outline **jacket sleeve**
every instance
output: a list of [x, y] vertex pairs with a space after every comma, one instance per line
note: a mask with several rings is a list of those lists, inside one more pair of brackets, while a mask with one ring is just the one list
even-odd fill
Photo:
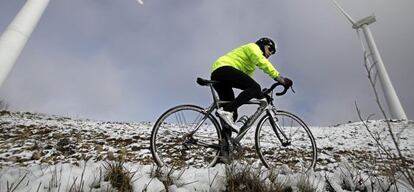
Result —
[[274, 67], [267, 58], [264, 57], [262, 52], [258, 46], [256, 44], [252, 43], [250, 50], [250, 56], [252, 60], [252, 62], [267, 74], [273, 79], [279, 76], [280, 74]]

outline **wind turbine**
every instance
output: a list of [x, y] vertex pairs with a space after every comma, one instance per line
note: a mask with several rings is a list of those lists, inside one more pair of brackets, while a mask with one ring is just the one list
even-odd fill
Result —
[[28, 0], [23, 7], [4, 32], [0, 37], [0, 87], [1, 87], [8, 75], [33, 31], [49, 3], [49, 0]]
[[[38, 22], [43, 14], [50, 1], [51, 0], [27, 0], [26, 3], [0, 37], [0, 87], [2, 86], [13, 66], [20, 55]], [[143, 0], [136, 0], [139, 4], [143, 4]]]
[[[353, 29], [357, 30], [358, 33], [362, 28], [367, 45], [372, 57], [373, 62], [377, 70], [379, 79], [381, 83], [382, 88], [389, 110], [390, 114], [393, 119], [400, 119], [407, 120], [407, 117], [401, 104], [394, 88], [386, 70], [382, 59], [373, 37], [370, 28], [368, 26], [376, 21], [375, 16], [371, 15], [356, 22], [352, 19], [350, 15], [346, 13], [342, 7], [341, 7], [336, 0], [332, 0], [336, 6], [349, 21], [353, 25]], [[364, 44], [362, 44], [364, 50]]]

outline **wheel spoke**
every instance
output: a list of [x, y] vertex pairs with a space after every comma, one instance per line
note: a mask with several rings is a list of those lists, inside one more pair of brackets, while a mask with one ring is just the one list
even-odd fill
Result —
[[[183, 105], [171, 109], [161, 116], [154, 127], [151, 139], [151, 148], [154, 159], [158, 165], [165, 165], [177, 168], [190, 166], [201, 167], [205, 167], [214, 165], [217, 159], [219, 149], [211, 146], [218, 146], [220, 143], [221, 137], [217, 121], [211, 115], [206, 118], [203, 109], [199, 107], [188, 105]], [[193, 132], [196, 128], [197, 132]]]
[[[279, 129], [277, 129], [280, 135], [286, 135], [287, 138], [281, 136], [279, 139], [274, 132], [270, 123], [269, 116], [265, 116], [258, 124], [258, 131], [256, 134], [256, 148], [262, 161], [267, 167], [272, 168], [280, 166], [284, 164], [294, 171], [307, 171], [313, 168], [316, 162], [316, 146], [314, 139], [307, 126], [295, 116], [289, 113], [281, 111], [276, 112], [276, 118], [278, 121]], [[285, 132], [283, 134], [279, 131]], [[289, 143], [285, 142], [289, 141]]]

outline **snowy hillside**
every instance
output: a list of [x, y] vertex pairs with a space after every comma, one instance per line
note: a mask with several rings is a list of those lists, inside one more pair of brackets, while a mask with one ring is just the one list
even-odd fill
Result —
[[[108, 122], [74, 119], [63, 117], [40, 114], [0, 111], [0, 191], [11, 191], [15, 186], [17, 191], [73, 191], [77, 186], [87, 191], [107, 191], [111, 189], [109, 183], [101, 179], [106, 160], [110, 162], [122, 157], [126, 162], [124, 166], [135, 174], [132, 179], [134, 191], [160, 191], [164, 189], [162, 179], [152, 177], [156, 169], [153, 165], [151, 154], [149, 150], [149, 139], [153, 123], [146, 122], [142, 123]], [[340, 176], [344, 166], [354, 167], [362, 173], [368, 175], [372, 174], [381, 175], [385, 174], [386, 169], [377, 163], [383, 161], [378, 152], [378, 148], [361, 122], [327, 127], [311, 127], [319, 150], [316, 171], [308, 175], [316, 189], [321, 191], [326, 190], [326, 181], [328, 177], [340, 184]], [[177, 181], [170, 186], [171, 190], [184, 191], [221, 191], [225, 190], [225, 165], [219, 165], [213, 168], [205, 169], [190, 169], [183, 172], [178, 170], [173, 173]], [[406, 156], [411, 168], [414, 168], [413, 162], [414, 158], [414, 121], [402, 122], [398, 121], [390, 123], [398, 136], [402, 152]], [[242, 142], [245, 148], [245, 158], [241, 160], [247, 164], [260, 165], [260, 160], [254, 152], [254, 133], [253, 128]], [[386, 146], [393, 147], [384, 121], [372, 121], [367, 124], [371, 129], [380, 135]], [[285, 170], [282, 177], [288, 183], [297, 183], [297, 174]], [[399, 183], [400, 191], [408, 190], [403, 178]], [[75, 185], [79, 180], [83, 181], [84, 185]]]

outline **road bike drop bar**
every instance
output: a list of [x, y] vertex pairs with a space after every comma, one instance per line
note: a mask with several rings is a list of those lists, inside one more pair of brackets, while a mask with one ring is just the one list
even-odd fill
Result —
[[290, 88], [294, 94], [295, 92], [293, 88], [293, 86], [287, 87], [282, 84], [278, 82], [277, 82], [275, 83], [268, 89], [266, 88], [262, 90], [262, 94], [267, 95], [273, 91], [277, 86], [283, 86], [284, 90], [280, 92], [275, 92], [276, 96], [281, 96], [285, 94], [286, 94], [286, 93]]

